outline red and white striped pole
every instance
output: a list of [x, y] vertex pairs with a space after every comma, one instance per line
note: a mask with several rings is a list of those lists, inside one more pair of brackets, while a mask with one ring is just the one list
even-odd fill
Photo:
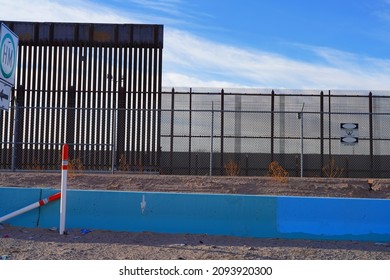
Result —
[[13, 212], [4, 216], [0, 217], [0, 223], [16, 216], [22, 214], [31, 210], [39, 207], [44, 205], [48, 203], [56, 200], [60, 198], [61, 197], [61, 193], [57, 193], [55, 194], [50, 196], [44, 199], [42, 199], [37, 202], [31, 204]]
[[68, 160], [68, 145], [64, 144], [62, 148], [62, 166], [61, 171], [62, 169], [61, 182], [61, 190], [60, 211], [60, 227], [59, 232], [61, 235], [64, 234], [65, 230], [66, 212], [66, 200], [67, 184], [67, 180]]

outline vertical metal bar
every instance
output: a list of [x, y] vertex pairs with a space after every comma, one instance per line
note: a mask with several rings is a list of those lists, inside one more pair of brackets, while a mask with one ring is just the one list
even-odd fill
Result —
[[126, 144], [127, 144], [126, 148], [127, 152], [127, 163], [131, 164], [132, 154], [132, 133], [131, 133], [133, 128], [132, 125], [133, 117], [132, 102], [132, 98], [134, 98], [132, 91], [132, 86], [133, 86], [132, 82], [133, 70], [133, 48], [129, 48], [128, 51], [128, 56], [127, 63], [125, 68], [128, 69], [128, 73], [126, 79], [128, 81], [127, 86], [127, 139]]
[[[86, 103], [86, 69], [88, 60], [87, 55], [87, 48], [85, 42], [79, 49], [80, 62], [79, 65], [79, 89], [78, 93], [79, 107], [78, 105], [79, 111], [79, 130], [78, 128], [79, 134], [79, 143], [82, 144], [88, 143], [85, 134], [87, 129], [85, 125], [86, 121], [86, 115], [87, 113], [85, 109], [86, 107], [85, 101]], [[86, 146], [82, 145], [79, 145], [79, 153], [78, 155], [86, 167], [85, 155], [86, 151]]]
[[132, 127], [131, 148], [131, 165], [137, 166], [136, 151], [136, 133], [137, 129], [136, 125], [137, 111], [137, 69], [138, 61], [137, 48], [133, 48], [133, 64], [132, 69], [133, 73], [132, 86], [133, 84], [132, 95]]
[[35, 138], [37, 143], [37, 160], [40, 168], [43, 168], [45, 166], [43, 156], [42, 145], [40, 144], [42, 141], [42, 137], [41, 137], [43, 129], [42, 122], [41, 123], [42, 117], [42, 110], [40, 109], [42, 106], [42, 101], [44, 94], [41, 90], [42, 86], [41, 82], [42, 72], [42, 48], [41, 44], [36, 45], [37, 51], [37, 67], [36, 65], [37, 70], [36, 91], [36, 117], [37, 125], [36, 134]]
[[147, 157], [147, 165], [152, 166], [154, 165], [154, 162], [152, 158], [154, 148], [152, 146], [152, 136], [153, 126], [152, 111], [151, 113], [152, 108], [152, 104], [153, 100], [152, 101], [153, 93], [152, 84], [153, 74], [152, 69], [153, 71], [153, 50], [152, 48], [148, 48], [148, 76], [147, 74], [148, 82], [147, 92], [148, 94], [147, 115], [147, 125], [148, 123], [147, 130], [147, 143], [146, 147]]
[[143, 113], [142, 110], [142, 76], [143, 70], [142, 72], [143, 60], [143, 48], [138, 48], [138, 53], [139, 57], [138, 62], [138, 81], [137, 102], [137, 142], [136, 147], [137, 153], [137, 160], [136, 165], [139, 166], [142, 162], [142, 155], [141, 146], [142, 148], [141, 142], [143, 141], [142, 136], [142, 117], [141, 117]]
[[159, 166], [158, 157], [158, 155], [159, 147], [157, 143], [158, 141], [156, 138], [160, 136], [157, 133], [157, 124], [158, 108], [157, 101], [158, 103], [157, 96], [157, 90], [158, 64], [158, 49], [156, 48], [154, 49], [153, 58], [153, 73], [151, 77], [152, 77], [153, 81], [152, 86], [153, 86], [152, 95], [152, 109], [153, 107], [152, 116], [152, 153], [153, 165], [158, 166]]
[[172, 88], [171, 99], [171, 119], [170, 138], [170, 174], [173, 174], [173, 157], [174, 153], [173, 149], [174, 145], [174, 126], [175, 100], [175, 90], [176, 89]]
[[275, 161], [274, 160], [274, 138], [275, 124], [274, 126], [275, 118], [274, 114], [275, 106], [275, 93], [273, 89], [271, 92], [271, 141], [270, 141], [271, 146], [270, 151], [271, 149], [271, 162]]
[[128, 161], [129, 155], [129, 137], [127, 137], [130, 129], [129, 123], [130, 113], [129, 107], [130, 109], [129, 102], [130, 96], [128, 87], [128, 83], [129, 79], [128, 76], [129, 64], [128, 62], [129, 56], [128, 54], [129, 48], [125, 47], [123, 47], [123, 76], [121, 77], [123, 82], [123, 85], [122, 85], [125, 96], [125, 104], [124, 125], [124, 139], [123, 145], [124, 160]]
[[122, 86], [119, 90], [118, 103], [118, 111], [117, 115], [118, 115], [117, 120], [115, 124], [115, 128], [114, 133], [117, 134], [116, 141], [117, 156], [116, 159], [116, 165], [120, 164], [119, 160], [122, 159], [122, 160], [126, 160], [124, 144], [125, 144], [125, 118], [126, 110], [125, 112], [126, 96], [125, 90]]
[[157, 134], [157, 150], [158, 148], [157, 157], [157, 165], [160, 166], [161, 146], [161, 116], [162, 96], [162, 92], [161, 94], [162, 86], [162, 58], [163, 54], [162, 52], [162, 48], [159, 48], [157, 52], [159, 56], [158, 61], [158, 72], [157, 93], [157, 100], [158, 106], [157, 104], [158, 109]]
[[[110, 122], [109, 118], [110, 114], [109, 108], [107, 106], [107, 99], [109, 95], [107, 92], [107, 76], [108, 72], [107, 65], [108, 47], [102, 47], [101, 50], [102, 53], [101, 58], [101, 63], [102, 67], [100, 75], [100, 81], [102, 88], [102, 97], [101, 105], [104, 109], [102, 112], [102, 121], [101, 125], [104, 130], [110, 131]], [[113, 160], [109, 152], [111, 147], [105, 145], [104, 152], [104, 156], [103, 160], [105, 164], [104, 164], [108, 169], [112, 168], [112, 164], [110, 164], [110, 160]], [[109, 133], [105, 133], [103, 136], [103, 143], [106, 144], [110, 143], [111, 139], [109, 137]]]
[[214, 103], [212, 100], [212, 107], [211, 114], [212, 112], [211, 120], [211, 124], [210, 141], [210, 150], [209, 161], [210, 159], [209, 166], [209, 176], [212, 176], [213, 164], [213, 160], [214, 142]]
[[93, 146], [91, 146], [91, 162], [94, 170], [98, 170], [101, 168], [98, 164], [98, 154], [100, 149], [99, 140], [98, 142], [99, 134], [98, 132], [100, 128], [97, 122], [99, 118], [100, 109], [99, 105], [99, 94], [97, 91], [97, 82], [98, 60], [97, 61], [98, 53], [98, 46], [94, 46], [90, 48], [93, 54], [93, 64], [92, 69], [89, 70], [92, 72], [92, 78], [90, 82], [91, 84], [90, 88], [91, 92], [90, 97], [91, 95], [91, 109], [92, 107], [91, 114], [92, 116], [91, 121], [92, 133], [91, 137]]
[[329, 113], [328, 117], [329, 133], [329, 144], [328, 142], [329, 148], [328, 146], [329, 152], [328, 150], [329, 156], [329, 163], [332, 159], [332, 147], [331, 138], [332, 140], [331, 133], [331, 101], [331, 92], [329, 89], [328, 100], [328, 107]]
[[112, 141], [112, 160], [111, 158], [112, 167], [111, 165], [112, 174], [114, 174], [116, 161], [116, 134], [117, 120], [116, 116], [117, 110], [118, 109], [112, 108], [112, 124], [113, 128]]
[[14, 170], [22, 168], [23, 159], [20, 154], [24, 153], [24, 152], [22, 148], [23, 134], [23, 126], [22, 124], [24, 120], [25, 110], [20, 110], [21, 105], [23, 108], [24, 104], [25, 92], [25, 88], [23, 85], [19, 85], [17, 91], [16, 100], [15, 104], [17, 104], [17, 109], [18, 107], [17, 115], [15, 112], [14, 141], [14, 148], [13, 159], [14, 161], [12, 165], [13, 165], [13, 172]]
[[[27, 63], [28, 66], [27, 71], [27, 78], [26, 82], [27, 92], [25, 103], [26, 107], [31, 107], [31, 78], [32, 72], [31, 74], [32, 64], [32, 46], [30, 45], [28, 46]], [[31, 143], [31, 138], [30, 140], [32, 126], [31, 123], [31, 108], [26, 108], [25, 112], [26, 120], [24, 124], [25, 126], [26, 137], [25, 138], [27, 143]], [[21, 167], [24, 169], [28, 169], [29, 167], [29, 163], [31, 163], [32, 162], [30, 153], [31, 149], [31, 144], [27, 144], [26, 146], [25, 144], [26, 149], [23, 153], [24, 157], [24, 166]]]
[[145, 167], [146, 159], [146, 154], [147, 132], [147, 128], [148, 128], [146, 116], [147, 112], [147, 73], [148, 75], [147, 68], [148, 64], [147, 63], [148, 61], [147, 48], [143, 48], [143, 72], [140, 73], [142, 73], [143, 83], [142, 96], [143, 94], [142, 108], [141, 113], [142, 111], [142, 121], [141, 152], [141, 165]]
[[320, 173], [320, 177], [323, 177], [324, 175], [322, 169], [324, 165], [324, 94], [322, 90], [320, 93]]
[[[95, 95], [96, 103], [96, 107], [103, 110], [97, 110], [96, 113], [97, 125], [98, 129], [102, 131], [105, 129], [102, 125], [103, 117], [105, 108], [102, 105], [102, 79], [104, 79], [104, 75], [102, 75], [103, 64], [102, 53], [103, 48], [99, 44], [95, 50], [97, 52], [96, 57], [97, 61], [95, 61], [96, 75], [95, 85], [96, 89]], [[97, 140], [100, 145], [95, 149], [98, 154], [97, 157], [97, 165], [99, 170], [105, 170], [106, 167], [104, 163], [104, 156], [103, 156], [106, 147], [102, 145], [105, 144], [103, 140], [104, 138], [103, 133], [96, 133]]]
[[188, 175], [191, 175], [192, 167], [191, 161], [192, 157], [192, 88], [190, 88], [189, 97], [189, 142], [188, 161]]
[[55, 45], [59, 55], [55, 57], [58, 66], [54, 69], [57, 73], [57, 79], [54, 85], [53, 84], [53, 89], [56, 101], [56, 123], [57, 129], [56, 138], [53, 142], [58, 143], [60, 144], [55, 146], [57, 147], [56, 153], [53, 154], [53, 164], [57, 164], [59, 159], [59, 155], [62, 148], [63, 140], [62, 142], [63, 129], [62, 116], [63, 112], [62, 107], [62, 95], [63, 95], [61, 86], [63, 69], [63, 54], [61, 46]]
[[300, 177], [303, 177], [303, 111], [301, 114], [301, 147], [300, 164]]
[[[47, 138], [49, 133], [48, 130], [50, 126], [48, 125], [49, 119], [47, 115], [47, 109], [43, 109], [41, 112], [41, 120], [40, 122], [42, 127], [40, 137], [42, 145], [41, 144], [42, 156], [42, 160], [44, 169], [50, 169], [50, 166], [47, 160], [48, 159], [47, 148], [45, 143], [47, 143]], [[47, 64], [48, 46], [42, 46], [42, 56], [41, 60], [42, 66], [42, 78], [40, 88], [42, 90], [41, 99], [41, 107], [47, 107], [47, 94], [48, 96], [47, 89]]]
[[224, 157], [224, 101], [225, 97], [224, 90], [223, 88], [221, 91], [221, 124], [220, 147], [220, 175], [223, 175]]
[[374, 167], [374, 154], [373, 135], [373, 96], [372, 92], [369, 92], [369, 137], [370, 141], [369, 143], [370, 163], [370, 177], [373, 178], [374, 176], [374, 171], [373, 173]]
[[[11, 170], [13, 171], [17, 170], [16, 169], [17, 151], [18, 140], [19, 126], [19, 113], [18, 94], [16, 99], [15, 97], [14, 106], [14, 112], [15, 110], [14, 117], [13, 137], [12, 154]], [[19, 86], [18, 91], [19, 93], [20, 88]]]
[[93, 70], [92, 66], [93, 58], [93, 48], [89, 44], [86, 50], [87, 50], [88, 57], [87, 64], [86, 73], [85, 71], [86, 77], [86, 84], [85, 86], [86, 90], [84, 94], [85, 95], [86, 121], [87, 126], [86, 127], [86, 143], [90, 145], [85, 147], [84, 161], [85, 161], [88, 169], [94, 169], [92, 156], [93, 150], [93, 132], [95, 129], [93, 122], [93, 113], [92, 106], [93, 102], [92, 91], [92, 76]]
[[[57, 78], [57, 59], [58, 55], [56, 46], [52, 46], [51, 49], [52, 49], [51, 54], [50, 61], [51, 59], [51, 69], [52, 71], [50, 89], [49, 87], [50, 94], [51, 106], [51, 127], [55, 126], [53, 125], [58, 125], [57, 120], [57, 108], [56, 110], [57, 105], [55, 101], [56, 100]], [[49, 164], [54, 165], [55, 165], [55, 160], [56, 156], [59, 151], [57, 145], [54, 144], [56, 139], [55, 135], [55, 131], [51, 130], [50, 137], [50, 149]]]
[[301, 142], [300, 161], [300, 177], [303, 177], [303, 165], [304, 147], [303, 141], [304, 139], [304, 117], [303, 119], [304, 114], [303, 112], [305, 103], [303, 103], [301, 111], [298, 116], [300, 118], [301, 122], [301, 127], [300, 131], [301, 133], [300, 138]]

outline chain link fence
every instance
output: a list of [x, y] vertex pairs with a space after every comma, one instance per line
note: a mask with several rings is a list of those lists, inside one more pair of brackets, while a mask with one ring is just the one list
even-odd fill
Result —
[[[390, 114], [387, 110], [390, 101], [389, 92], [371, 92], [264, 90], [166, 89], [158, 95], [159, 104], [142, 99], [142, 94], [134, 93], [143, 105], [133, 108], [121, 105], [119, 91], [107, 108], [67, 106], [70, 102], [65, 98], [64, 107], [50, 107], [28, 106], [16, 106], [16, 100], [9, 110], [0, 112], [0, 170], [59, 170], [61, 162], [61, 147], [64, 142], [70, 145], [70, 168], [83, 172], [150, 172], [164, 174], [217, 175], [265, 176], [270, 162], [278, 162], [291, 176], [342, 177], [369, 177], [390, 178], [389, 156], [390, 152]], [[357, 130], [347, 132], [341, 128], [341, 124], [357, 124]], [[351, 143], [342, 143], [343, 133], [351, 133], [355, 140]], [[123, 97], [126, 104], [131, 102]], [[131, 92], [122, 96], [132, 96]]]
[[[312, 91], [236, 89], [232, 90], [198, 89], [173, 89], [163, 93], [162, 130], [161, 140], [162, 146], [160, 168], [163, 174], [226, 175], [233, 173], [244, 176], [263, 176], [267, 174], [269, 164], [275, 161], [289, 172], [289, 176], [344, 177], [390, 177], [389, 157], [390, 149], [389, 135], [390, 129], [389, 114], [386, 110], [390, 104], [389, 93], [384, 91], [374, 93], [359, 91]], [[342, 143], [343, 134], [353, 132], [341, 128], [341, 124], [357, 124], [358, 128], [353, 134], [355, 143]]]

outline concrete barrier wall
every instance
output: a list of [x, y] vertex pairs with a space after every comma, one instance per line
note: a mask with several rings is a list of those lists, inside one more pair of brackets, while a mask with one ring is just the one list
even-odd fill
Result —
[[[100, 191], [68, 190], [66, 228], [80, 228], [138, 232], [147, 231], [163, 233], [189, 233], [269, 238], [293, 238], [347, 240], [390, 241], [390, 220], [387, 216], [390, 211], [390, 200], [372, 199], [323, 198], [263, 196], [243, 195], [199, 194], [140, 192]], [[0, 187], [0, 217], [58, 192], [52, 189], [16, 188], [8, 188]], [[46, 228], [59, 226], [59, 200], [11, 219], [6, 222], [17, 226]], [[141, 205], [143, 201], [147, 204], [142, 211]]]

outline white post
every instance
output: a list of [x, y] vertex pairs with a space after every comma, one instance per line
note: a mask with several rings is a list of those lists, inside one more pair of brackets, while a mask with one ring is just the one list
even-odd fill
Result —
[[61, 195], [61, 193], [57, 193], [55, 194], [50, 196], [50, 197], [43, 199], [42, 199], [37, 202], [31, 204], [13, 212], [4, 216], [0, 217], [0, 223], [19, 215], [44, 205], [55, 200], [59, 199]]
[[60, 211], [60, 227], [59, 232], [61, 235], [64, 234], [65, 230], [66, 212], [66, 200], [67, 184], [67, 180], [68, 160], [68, 145], [64, 143], [62, 151], [62, 163], [61, 190]]

